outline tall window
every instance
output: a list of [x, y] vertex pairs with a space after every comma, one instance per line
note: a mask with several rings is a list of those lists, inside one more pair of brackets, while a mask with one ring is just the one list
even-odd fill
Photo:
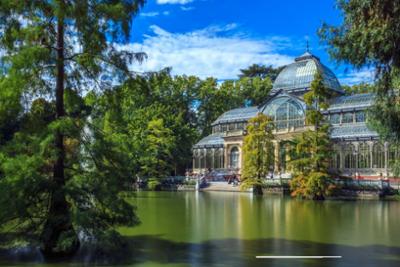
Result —
[[341, 156], [340, 151], [341, 149], [339, 145], [334, 145], [333, 147], [333, 151], [331, 161], [331, 168], [338, 169], [342, 168], [341, 167]]
[[213, 161], [213, 150], [211, 149], [207, 149], [206, 152], [206, 167], [204, 168], [212, 168], [213, 166], [212, 167]]
[[357, 111], [355, 115], [356, 119], [356, 122], [365, 122], [366, 120], [365, 112], [363, 111], [358, 111], [358, 113]]
[[385, 166], [385, 153], [384, 146], [380, 143], [375, 143], [373, 146], [373, 157], [372, 155], [373, 161], [373, 168], [384, 168]]
[[221, 148], [217, 148], [215, 149], [214, 150], [214, 163], [213, 168], [217, 169], [219, 168], [223, 168], [223, 149]]
[[196, 169], [200, 168], [200, 153], [198, 149], [195, 149], [194, 152], [194, 169]]
[[345, 161], [344, 168], [350, 169], [354, 169], [356, 166], [356, 158], [355, 149], [354, 145], [350, 144], [348, 145], [346, 145], [344, 151], [344, 157]]
[[391, 144], [389, 148], [389, 168], [390, 166], [391, 168], [396, 161], [397, 159], [398, 161], [400, 157], [399, 148], [397, 145], [393, 144]]
[[231, 150], [230, 155], [230, 168], [234, 168], [235, 169], [239, 167], [239, 149], [237, 147], [233, 147]]
[[361, 143], [359, 144], [358, 155], [358, 168], [370, 168], [370, 148], [369, 144], [365, 143]]

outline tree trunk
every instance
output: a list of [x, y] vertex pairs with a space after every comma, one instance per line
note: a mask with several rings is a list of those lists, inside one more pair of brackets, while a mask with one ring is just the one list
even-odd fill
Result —
[[[42, 247], [42, 252], [47, 256], [66, 256], [74, 254], [79, 247], [79, 241], [76, 233], [73, 227], [70, 212], [69, 205], [66, 199], [65, 190], [65, 184], [64, 165], [65, 155], [64, 138], [63, 133], [58, 130], [55, 134], [55, 147], [57, 155], [53, 168], [53, 178], [51, 182], [49, 208], [46, 221], [41, 235]], [[65, 115], [64, 106], [64, 77], [65, 73], [64, 58], [64, 18], [58, 18], [57, 27], [57, 53], [56, 100], [56, 118], [60, 119]]]

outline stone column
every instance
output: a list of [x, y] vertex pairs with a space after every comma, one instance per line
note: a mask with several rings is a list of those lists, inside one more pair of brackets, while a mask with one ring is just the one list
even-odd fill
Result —
[[373, 142], [369, 142], [369, 146], [370, 160], [370, 168], [372, 169], [374, 168], [373, 163], [373, 147], [374, 143]]
[[228, 162], [228, 147], [224, 146], [224, 168], [227, 169], [229, 167]]
[[207, 168], [207, 150], [205, 147], [203, 150], [203, 158], [202, 156], [204, 164], [203, 166], [202, 166], [204, 170]]
[[276, 141], [274, 145], [274, 173], [278, 173], [279, 171], [279, 152], [280, 148], [279, 141]]
[[224, 167], [224, 150], [223, 148], [219, 148], [219, 158], [220, 156], [219, 161], [220, 159], [219, 164], [219, 168], [223, 169]]
[[211, 168], [214, 169], [215, 167], [215, 148], [212, 148], [212, 159]]
[[355, 173], [352, 175], [355, 176], [357, 179], [359, 175], [359, 142], [355, 142], [354, 144], [355, 148], [355, 166], [353, 166], [355, 169]]

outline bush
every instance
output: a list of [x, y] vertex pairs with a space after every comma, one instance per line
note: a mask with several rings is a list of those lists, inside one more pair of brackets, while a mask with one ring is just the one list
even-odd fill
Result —
[[189, 181], [184, 181], [184, 183], [182, 184], [187, 185], [196, 185], [196, 180], [187, 180]]
[[148, 180], [147, 186], [148, 190], [154, 191], [158, 191], [161, 190], [161, 184], [159, 180], [155, 178], [152, 178]]

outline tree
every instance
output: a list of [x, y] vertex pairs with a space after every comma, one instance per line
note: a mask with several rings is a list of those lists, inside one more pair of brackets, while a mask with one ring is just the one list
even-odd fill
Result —
[[294, 177], [290, 184], [293, 196], [298, 196], [317, 200], [321, 200], [333, 190], [330, 180], [330, 176], [328, 172], [330, 153], [331, 148], [329, 134], [329, 124], [325, 122], [321, 110], [326, 110], [329, 106], [329, 102], [330, 94], [329, 90], [325, 87], [321, 73], [317, 72], [311, 86], [310, 91], [304, 95], [304, 100], [307, 105], [306, 116], [306, 121], [308, 125], [313, 125], [315, 129], [306, 131], [294, 140], [295, 148], [292, 159], [289, 165], [292, 168]]
[[262, 78], [257, 77], [253, 78], [249, 78], [245, 77], [235, 82], [234, 86], [239, 88], [236, 89], [239, 95], [239, 99], [243, 102], [241, 104], [245, 106], [255, 106], [260, 104], [267, 99], [268, 95], [272, 88], [272, 83], [270, 77]]
[[270, 174], [273, 169], [274, 159], [274, 147], [272, 141], [275, 138], [272, 132], [274, 128], [273, 121], [271, 118], [260, 112], [257, 116], [249, 120], [246, 129], [247, 133], [244, 137], [243, 144], [243, 160], [242, 183], [242, 187], [245, 188], [253, 187], [255, 192], [262, 195], [262, 187], [264, 183], [264, 179]]
[[244, 77], [251, 78], [256, 78], [256, 77], [264, 79], [268, 77], [271, 81], [273, 83], [278, 75], [285, 66], [283, 66], [276, 68], [272, 67], [271, 65], [269, 66], [264, 65], [260, 64], [253, 64], [248, 67], [248, 68], [240, 70], [239, 78], [246, 78]]
[[239, 107], [243, 101], [243, 99], [240, 99], [239, 92], [238, 93], [239, 87], [236, 87], [234, 81], [227, 81], [218, 86], [217, 80], [212, 78], [208, 78], [202, 82], [198, 95], [199, 105], [197, 109], [198, 115], [198, 127], [201, 132], [201, 137], [208, 136], [211, 132], [211, 124], [223, 113], [231, 109]]
[[333, 26], [324, 24], [319, 31], [322, 41], [329, 45], [329, 52], [331, 56], [339, 62], [349, 63], [357, 68], [361, 68], [365, 66], [373, 66], [376, 71], [375, 104], [370, 113], [369, 120], [373, 121], [372, 125], [379, 133], [383, 139], [396, 143], [400, 142], [400, 105], [399, 101], [400, 95], [399, 73], [400, 67], [400, 30], [400, 2], [389, 0], [342, 0], [337, 3], [344, 17], [342, 24], [338, 26]]
[[[66, 88], [78, 94], [84, 88], [90, 88], [97, 85], [100, 77], [106, 72], [118, 71], [121, 77], [128, 74], [127, 63], [133, 59], [142, 60], [144, 55], [119, 50], [112, 44], [116, 41], [124, 41], [129, 34], [132, 18], [143, 4], [145, 0], [111, 1], [32, 1], [28, 2], [2, 0], [0, 4], [0, 26], [2, 30], [0, 44], [5, 53], [1, 60], [6, 74], [2, 80], [2, 91], [9, 92], [1, 96], [8, 100], [12, 95], [32, 102], [38, 94], [54, 101], [54, 117], [51, 122], [46, 121], [43, 129], [33, 128], [19, 134], [15, 133], [12, 142], [15, 147], [7, 146], [1, 158], [2, 187], [13, 193], [14, 197], [7, 199], [8, 194], [2, 195], [0, 201], [2, 208], [9, 206], [9, 199], [13, 199], [19, 204], [14, 211], [8, 209], [0, 215], [1, 223], [15, 223], [20, 230], [40, 231], [41, 248], [45, 255], [60, 255], [73, 254], [79, 246], [75, 225], [98, 230], [108, 230], [120, 223], [138, 223], [134, 213], [124, 209], [131, 207], [117, 196], [109, 197], [123, 188], [120, 181], [100, 181], [106, 174], [110, 175], [110, 166], [117, 161], [112, 152], [107, 152], [100, 144], [101, 136], [97, 134], [98, 139], [96, 145], [85, 143], [81, 137], [84, 133], [83, 121], [84, 115], [78, 117], [66, 112], [65, 103]], [[79, 148], [80, 144], [94, 150], [89, 154], [100, 158], [88, 160], [86, 168], [82, 168], [76, 160], [82, 156]], [[108, 183], [109, 190], [99, 190]], [[31, 199], [31, 203], [15, 197]], [[14, 158], [7, 157], [8, 153], [14, 153]], [[93, 222], [99, 218], [103, 218], [103, 222]], [[28, 134], [31, 130], [34, 134], [30, 139]], [[29, 183], [31, 188], [24, 187], [24, 183]], [[26, 142], [27, 150], [20, 146]], [[93, 175], [95, 169], [102, 170]], [[23, 135], [27, 140], [20, 139]], [[78, 219], [74, 215], [81, 215]]]
[[342, 89], [345, 91], [346, 95], [362, 94], [369, 93], [373, 93], [375, 89], [375, 85], [363, 82], [359, 84], [350, 85], [352, 86], [346, 85], [342, 85]]

